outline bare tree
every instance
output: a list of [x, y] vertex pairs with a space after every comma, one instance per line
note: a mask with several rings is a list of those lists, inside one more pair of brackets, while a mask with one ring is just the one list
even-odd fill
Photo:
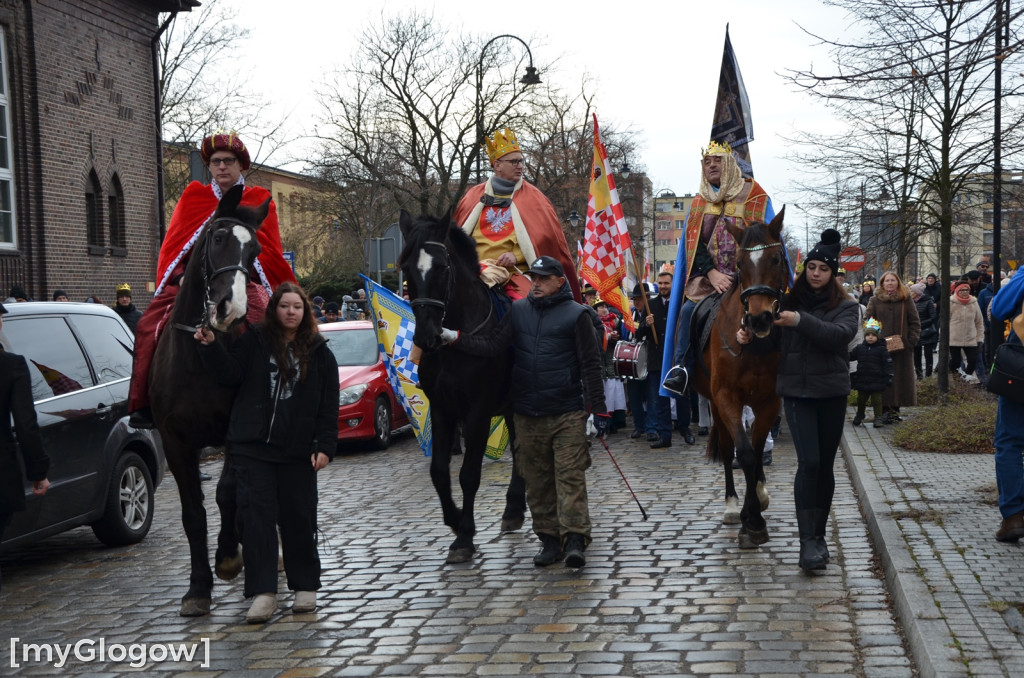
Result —
[[[826, 0], [825, 4], [845, 8], [852, 23], [839, 39], [810, 34], [829, 47], [833, 63], [828, 72], [811, 69], [789, 71], [789, 79], [813, 96], [825, 99], [834, 110], [843, 112], [851, 130], [849, 144], [835, 138], [826, 146], [855, 173], [863, 172], [869, 183], [887, 191], [902, 227], [896, 230], [896, 254], [906, 257], [920, 233], [915, 227], [922, 225], [939, 231], [940, 275], [949, 276], [953, 229], [953, 199], [992, 163], [992, 130], [995, 3], [991, 0], [951, 0], [940, 2], [893, 0]], [[1021, 148], [1022, 107], [1016, 103], [1004, 116], [1003, 145], [1008, 155]], [[948, 296], [941, 299], [940, 365], [948, 359]], [[998, 57], [1020, 63], [1020, 37], [1013, 37], [1009, 52]], [[944, 392], [948, 386], [948, 373], [939, 370], [939, 387]], [[1018, 80], [1004, 95], [1021, 93], [1024, 82]], [[873, 143], [879, 152], [872, 156], [864, 151]], [[1007, 21], [1019, 20], [1022, 11], [1019, 7]], [[849, 36], [864, 36], [850, 41]]]
[[238, 131], [245, 140], [254, 162], [266, 162], [273, 150], [285, 142], [277, 136], [283, 122], [269, 123], [266, 119], [268, 102], [247, 84], [251, 74], [239, 68], [249, 32], [238, 24], [232, 11], [224, 3], [210, 2], [195, 11], [174, 14], [160, 41], [160, 106], [164, 141], [179, 152], [168, 154], [165, 163], [165, 194], [170, 201], [178, 197], [189, 180], [188, 151], [196, 147], [203, 137], [219, 129]]
[[[331, 76], [317, 94], [323, 111], [314, 133], [320, 145], [309, 167], [330, 189], [322, 207], [362, 252], [362, 239], [376, 235], [396, 219], [399, 209], [439, 214], [455, 206], [459, 198], [476, 179], [476, 161], [483, 150], [477, 139], [477, 100], [485, 132], [507, 126], [515, 129], [529, 163], [528, 175], [565, 215], [574, 204], [585, 213], [593, 148], [591, 115], [593, 98], [584, 79], [578, 95], [568, 96], [550, 85], [529, 88], [520, 81], [527, 63], [525, 51], [513, 40], [503, 49], [498, 42], [483, 50], [489, 40], [450, 31], [427, 13], [406, 13], [399, 17], [382, 16], [380, 23], [366, 28], [349, 66]], [[630, 140], [610, 132], [609, 151], [632, 147]], [[549, 63], [538, 65], [544, 74], [555, 66]], [[483, 78], [478, 92], [478, 72], [482, 68]]]

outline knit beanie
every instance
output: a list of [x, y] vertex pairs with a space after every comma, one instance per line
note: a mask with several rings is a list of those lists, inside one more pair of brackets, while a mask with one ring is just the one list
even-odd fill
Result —
[[839, 266], [838, 261], [841, 248], [841, 235], [836, 229], [827, 229], [822, 232], [820, 240], [805, 258], [806, 261], [816, 260], [824, 262], [834, 272], [838, 271]]
[[915, 298], [922, 296], [924, 294], [926, 287], [924, 283], [915, 283], [909, 288]]

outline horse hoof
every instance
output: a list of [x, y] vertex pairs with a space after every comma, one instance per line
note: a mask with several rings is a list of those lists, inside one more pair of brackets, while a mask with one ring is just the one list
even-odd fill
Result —
[[450, 548], [449, 553], [446, 559], [446, 564], [455, 564], [468, 562], [472, 560], [473, 554], [475, 551], [475, 547], [471, 546], [470, 547]]
[[767, 528], [760, 530], [750, 530], [746, 528], [741, 528], [738, 537], [738, 546], [742, 549], [755, 549], [760, 545], [766, 543], [769, 539]]
[[740, 513], [738, 510], [726, 510], [723, 515], [723, 524], [729, 525], [740, 524], [741, 520]]
[[756, 493], [760, 503], [760, 507], [761, 511], [765, 511], [769, 507], [770, 497], [768, 492], [763, 482], [758, 482], [756, 488]]
[[524, 516], [520, 516], [516, 517], [503, 518], [502, 520], [500, 529], [502, 533], [514, 532], [522, 528], [524, 524]]
[[192, 598], [183, 600], [180, 608], [179, 615], [185, 617], [196, 617], [209, 615], [211, 606], [211, 598]]
[[237, 577], [243, 568], [243, 559], [241, 553], [238, 553], [233, 556], [227, 557], [220, 560], [215, 564], [215, 573], [218, 578], [224, 581], [230, 581]]

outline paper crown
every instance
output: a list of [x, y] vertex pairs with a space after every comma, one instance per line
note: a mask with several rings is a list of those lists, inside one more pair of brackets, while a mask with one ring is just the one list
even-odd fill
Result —
[[521, 150], [515, 134], [510, 128], [505, 128], [504, 130], [496, 131], [492, 137], [490, 136], [485, 137], [485, 147], [491, 163], [512, 152]]
[[126, 282], [119, 284], [116, 288], [116, 294], [119, 295], [123, 292], [131, 296], [131, 290], [130, 285]]
[[865, 332], [872, 332], [876, 334], [880, 334], [882, 327], [879, 321], [873, 318], [869, 318], [864, 322], [864, 326], [863, 328]]
[[731, 156], [733, 151], [728, 142], [725, 142], [721, 144], [716, 141], [712, 140], [706, 148], [702, 150], [702, 158], [710, 155]]

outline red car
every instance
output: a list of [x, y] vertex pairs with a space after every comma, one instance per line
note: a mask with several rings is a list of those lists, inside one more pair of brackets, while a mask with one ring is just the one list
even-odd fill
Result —
[[392, 433], [410, 424], [404, 409], [394, 393], [379, 351], [375, 329], [371, 320], [323, 323], [318, 327], [337, 360], [339, 372], [339, 440], [370, 440], [374, 449], [386, 449], [391, 441]]

